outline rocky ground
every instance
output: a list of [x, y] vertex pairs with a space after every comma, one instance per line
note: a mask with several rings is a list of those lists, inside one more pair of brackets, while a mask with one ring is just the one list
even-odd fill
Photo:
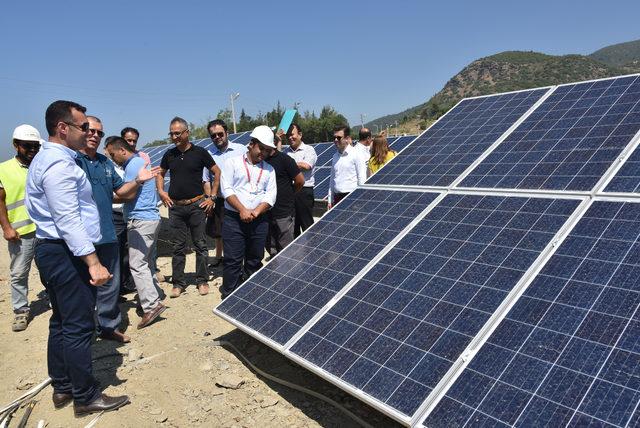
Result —
[[[201, 297], [193, 285], [178, 299], [165, 299], [169, 308], [158, 322], [142, 330], [135, 330], [138, 320], [131, 294], [122, 306], [126, 333], [133, 339], [130, 344], [123, 345], [96, 339], [93, 348], [95, 375], [109, 395], [129, 394], [132, 403], [117, 411], [101, 415], [97, 427], [136, 427], [159, 426], [164, 427], [209, 426], [233, 427], [276, 426], [358, 426], [340, 410], [318, 399], [270, 381], [253, 372], [234, 351], [213, 345], [215, 339], [230, 341], [261, 370], [325, 395], [338, 402], [373, 426], [395, 426], [395, 422], [299, 366], [212, 314], [212, 309], [220, 300], [217, 288], [221, 281], [221, 269], [217, 269], [212, 282], [212, 293]], [[11, 332], [12, 316], [9, 283], [9, 259], [6, 245], [0, 243], [0, 406], [4, 406], [47, 377], [46, 362], [46, 347], [49, 313], [35, 265], [30, 276], [33, 320], [26, 331], [18, 333]], [[50, 399], [51, 387], [47, 387], [40, 394], [27, 426], [35, 426], [39, 420], [44, 420], [48, 427], [83, 427], [94, 417], [74, 418], [72, 406], [55, 411]], [[170, 257], [166, 242], [161, 242], [159, 266], [163, 274], [170, 275]], [[194, 271], [194, 257], [192, 253], [187, 260], [187, 272]], [[16, 427], [25, 410], [20, 409], [11, 425]], [[170, 288], [169, 284], [162, 284], [167, 292]], [[161, 237], [168, 236], [164, 228]]]

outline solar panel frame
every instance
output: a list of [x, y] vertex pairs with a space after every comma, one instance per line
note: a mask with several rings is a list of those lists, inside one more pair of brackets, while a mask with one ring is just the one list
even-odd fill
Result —
[[[529, 294], [533, 299], [538, 298], [542, 299], [548, 292], [559, 296], [568, 288], [568, 284], [573, 280], [573, 274], [569, 275], [563, 271], [561, 276], [560, 281], [565, 281], [561, 290], [557, 290], [551, 285], [545, 286], [543, 282], [542, 286], [535, 282], [540, 278], [539, 275], [546, 274], [543, 276], [554, 275], [554, 271], [558, 269], [560, 265], [554, 267], [549, 263], [556, 256], [560, 259], [564, 258], [562, 263], [578, 263], [578, 265], [582, 265], [588, 255], [589, 256], [603, 240], [616, 241], [623, 238], [617, 236], [621, 233], [627, 233], [627, 227], [609, 229], [614, 220], [606, 220], [607, 226], [600, 225], [596, 226], [602, 228], [609, 235], [604, 238], [604, 232], [597, 237], [587, 238], [593, 242], [590, 246], [586, 247], [575, 240], [582, 239], [577, 227], [581, 226], [583, 231], [592, 231], [593, 227], [589, 226], [589, 221], [597, 220], [588, 216], [592, 209], [596, 209], [596, 205], [600, 203], [614, 202], [620, 205], [618, 212], [621, 212], [625, 206], [630, 204], [634, 206], [636, 214], [633, 217], [629, 211], [623, 215], [629, 218], [634, 217], [636, 232], [635, 240], [633, 244], [629, 246], [625, 253], [625, 260], [627, 259], [632, 248], [640, 246], [640, 229], [637, 225], [640, 215], [640, 200], [636, 200], [632, 202], [610, 197], [596, 197], [591, 199], [585, 199], [580, 208], [575, 212], [576, 216], [568, 225], [563, 235], [555, 244], [552, 252], [547, 256], [545, 261], [538, 268], [531, 272], [530, 276], [511, 305], [507, 308], [499, 319], [492, 325], [490, 330], [484, 331], [482, 337], [480, 334], [474, 350], [470, 352], [468, 360], [463, 363], [456, 374], [452, 377], [444, 389], [426, 406], [420, 417], [416, 419], [416, 423], [426, 427], [425, 422], [434, 411], [444, 398], [446, 393], [456, 384], [456, 382], [466, 371], [467, 366], [474, 363], [474, 359], [476, 355], [484, 350], [483, 346], [491, 339], [493, 334], [511, 314], [511, 310], [521, 303], [524, 295]], [[602, 288], [597, 297], [592, 297], [587, 294], [582, 297], [583, 303], [577, 305], [577, 307], [584, 307], [589, 306], [581, 323], [585, 322], [597, 302], [601, 302], [600, 297], [608, 288], [613, 288], [608, 285], [609, 279], [606, 284], [602, 284]], [[543, 316], [537, 317], [531, 313], [523, 312], [521, 309], [514, 317], [533, 317], [533, 321], [523, 321], [524, 325], [533, 324], [531, 333], [540, 327], [537, 326], [543, 321]], [[640, 418], [640, 413], [638, 413], [638, 407], [640, 404], [640, 388], [637, 383], [636, 388], [636, 406], [629, 416], [627, 424], [631, 422], [635, 417], [636, 423]], [[611, 350], [608, 357], [600, 362], [596, 361], [593, 364], [602, 364], [600, 369], [597, 374], [592, 375], [593, 380], [590, 385], [594, 384], [604, 364], [610, 361], [609, 358], [616, 346], [610, 345]], [[640, 319], [638, 311], [640, 307], [636, 302], [634, 315], [629, 313], [627, 325], [633, 318], [638, 326], [640, 326]], [[511, 352], [513, 354], [512, 361], [520, 355], [528, 355], [526, 354], [520, 354], [520, 350], [526, 343], [531, 336], [528, 335], [525, 341], [520, 345], [516, 341], [514, 345], [519, 350]], [[575, 249], [579, 249], [584, 254], [564, 253], [565, 249], [563, 246], [567, 241]], [[610, 251], [604, 250], [600, 250], [600, 256], [612, 263], [613, 257]], [[580, 405], [584, 401], [585, 395], [579, 394], [583, 397], [578, 405], [576, 405], [571, 418], [566, 421], [567, 425], [576, 416]], [[577, 332], [579, 327], [566, 327], [562, 326], [556, 330], [562, 334], [566, 335], [565, 330], [569, 329]], [[556, 362], [563, 356], [558, 352], [558, 357], [552, 363], [552, 368], [546, 373], [545, 378], [549, 375], [556, 365]], [[519, 410], [518, 421], [526, 412], [526, 407]], [[469, 423], [469, 418], [477, 411], [477, 407], [471, 410], [467, 418], [467, 423]], [[625, 330], [621, 331], [616, 343], [621, 340], [627, 328], [625, 326]], [[491, 424], [504, 423], [506, 422], [492, 419]], [[639, 265], [637, 256], [633, 256], [635, 266]], [[592, 275], [590, 275], [582, 281], [590, 282]], [[490, 392], [487, 390], [482, 393], [485, 399]], [[542, 384], [534, 381], [537, 386], [536, 393]], [[555, 300], [546, 307], [547, 312], [553, 303], [555, 304]], [[511, 362], [503, 367], [505, 368], [499, 370], [507, 370]], [[616, 271], [614, 271], [604, 276], [611, 275], [611, 279]], [[573, 297], [569, 299], [573, 303], [577, 297]], [[595, 420], [600, 423], [608, 423], [607, 421]], [[474, 381], [474, 387], [478, 387], [478, 382]], [[480, 373], [480, 375], [486, 378], [491, 377]], [[625, 299], [620, 299], [617, 303], [622, 303]], [[496, 374], [495, 379], [496, 384], [499, 381]], [[569, 346], [570, 342], [566, 342], [564, 347]], [[574, 262], [570, 260], [574, 258], [579, 261]], [[538, 289], [529, 288], [538, 285]], [[553, 332], [554, 330], [548, 327], [548, 331]], [[583, 371], [577, 370], [576, 373], [583, 373]], [[571, 411], [572, 407], [564, 407]], [[587, 225], [581, 223], [584, 219]], [[637, 345], [637, 337], [636, 340], [636, 348], [640, 349]], [[589, 388], [584, 394], [593, 389]], [[565, 301], [570, 298], [565, 296]], [[615, 305], [617, 302], [609, 302]], [[607, 312], [599, 312], [603, 314], [607, 314]], [[513, 348], [510, 344], [509, 349]], [[568, 241], [569, 239], [573, 239], [573, 241]], [[589, 358], [588, 355], [583, 358]], [[547, 269], [551, 271], [547, 273]], [[637, 290], [634, 291], [638, 294]]]
[[[246, 285], [251, 283], [252, 279], [262, 271], [268, 268], [268, 263], [264, 268], [257, 272], [245, 281], [242, 286], [237, 289], [226, 299], [214, 308], [214, 313], [240, 328], [247, 333], [282, 353], [287, 343], [292, 341], [297, 333], [290, 336], [285, 340], [281, 341], [271, 338], [252, 327], [235, 319], [230, 315], [224, 312], [220, 309], [228, 299], [239, 293], [247, 292], [247, 290], [240, 291]], [[395, 237], [386, 242], [380, 252], [361, 268], [342, 286], [341, 290], [345, 288], [355, 279], [367, 269], [367, 267], [380, 257], [397, 242], [416, 220], [415, 218], [411, 218], [401, 230], [397, 233]], [[431, 202], [425, 204], [420, 213], [424, 213], [440, 199], [442, 195], [436, 192], [419, 192], [408, 190], [395, 192], [393, 198], [398, 198], [402, 199], [406, 194], [412, 194], [419, 198], [432, 196]], [[339, 206], [357, 202], [358, 195], [370, 191], [374, 191], [382, 195], [389, 191], [378, 189], [357, 189], [349, 197], [342, 200], [335, 206], [336, 212], [332, 211], [330, 214], [340, 215]], [[286, 264], [288, 252], [294, 251], [295, 244], [301, 241], [305, 235], [308, 235], [307, 230], [297, 238], [284, 250], [272, 259], [269, 263], [276, 261], [282, 261], [283, 257]], [[332, 218], [328, 218], [326, 215], [311, 226], [308, 230], [312, 232], [326, 223], [331, 224]], [[337, 290], [333, 297], [326, 302], [316, 313], [322, 312], [324, 307], [329, 304], [340, 296], [340, 290]], [[315, 314], [298, 329], [298, 333], [312, 323], [315, 318]], [[386, 202], [390, 199], [386, 199], [382, 202]], [[292, 301], [294, 297], [289, 297]], [[343, 234], [343, 232], [336, 231]]]
[[[636, 112], [640, 109], [640, 101], [637, 95], [631, 100], [623, 98], [639, 93], [640, 74], [627, 75], [565, 84], [555, 86], [546, 98], [563, 97], [539, 105], [505, 140], [501, 145], [494, 147], [483, 156], [484, 163], [478, 163], [473, 171], [469, 171], [457, 182], [461, 187], [471, 189], [502, 189], [577, 191], [590, 191], [598, 187], [610, 170], [617, 166], [616, 158], [620, 157], [637, 137], [640, 128], [636, 129], [632, 137], [613, 137], [613, 133], [625, 127], [621, 122], [628, 117], [635, 117], [630, 110], [626, 112], [618, 110], [626, 104], [635, 104], [630, 108]], [[509, 170], [510, 175], [515, 167], [520, 168], [530, 164], [534, 165], [534, 169], [523, 175], [516, 175], [520, 181], [511, 185], [501, 184], [507, 177], [507, 171], [495, 173], [485, 172], [487, 168], [495, 169], [499, 167]], [[591, 186], [584, 188], [591, 177], [581, 173], [587, 162], [593, 160], [592, 165], [603, 164], [603, 171], [595, 175], [600, 178], [591, 180]], [[555, 174], [559, 167], [565, 170], [572, 164], [583, 166], [572, 175], [570, 180], [562, 185], [562, 174]], [[534, 184], [536, 175], [532, 173], [535, 168], [547, 168], [555, 168], [547, 175], [541, 174], [547, 178], [538, 184]], [[558, 127], [563, 121], [575, 121], [567, 128], [552, 129], [552, 127], [540, 128], [542, 122], [553, 120]], [[598, 105], [607, 101], [602, 93], [594, 97], [586, 96], [582, 99], [583, 94], [590, 95], [589, 91], [598, 92], [612, 91], [611, 104]], [[592, 151], [585, 163], [578, 162], [579, 156], [585, 156], [590, 144], [599, 144]], [[610, 125], [606, 123], [608, 112], [613, 117], [622, 115], [620, 121]], [[597, 117], [593, 124], [578, 126], [581, 121], [586, 121], [593, 117]], [[607, 142], [609, 138], [622, 140], [616, 146]], [[612, 128], [609, 134], [595, 135], [608, 127]], [[620, 150], [613, 158], [605, 156], [607, 151], [612, 152]], [[576, 140], [576, 146], [572, 148], [560, 145], [572, 143], [570, 140]], [[545, 157], [537, 161], [536, 153], [546, 153]], [[594, 103], [583, 106], [589, 99], [595, 99]], [[543, 160], [555, 157], [559, 157], [556, 162]], [[556, 118], [555, 107], [562, 105]], [[513, 157], [512, 161], [508, 163], [502, 162], [509, 157]], [[604, 109], [600, 115], [595, 113], [598, 108]], [[617, 88], [626, 87], [618, 95]], [[573, 134], [583, 129], [588, 129], [580, 134]], [[493, 185], [488, 185], [492, 180], [499, 180]], [[520, 146], [528, 150], [514, 150]], [[550, 145], [550, 150], [546, 150], [545, 144]], [[591, 111], [592, 116], [583, 116]], [[567, 161], [573, 156], [577, 160]], [[633, 88], [636, 92], [626, 93]], [[548, 141], [541, 141], [546, 135]], [[577, 98], [572, 91], [579, 94]]]
[[[370, 180], [370, 184], [390, 187], [397, 186], [419, 188], [423, 187], [436, 188], [451, 187], [458, 177], [470, 171], [469, 167], [475, 164], [478, 157], [482, 156], [490, 149], [496, 146], [498, 141], [503, 141], [525, 117], [529, 116], [537, 107], [542, 99], [546, 99], [555, 87], [545, 87], [487, 95], [475, 97], [464, 98], [437, 120], [394, 158], [389, 162]], [[443, 155], [446, 159], [455, 152], [448, 152], [451, 140], [445, 142], [446, 133], [453, 131], [457, 132], [454, 139], [463, 139], [465, 144], [458, 143], [455, 148], [457, 154], [469, 152], [462, 152], [462, 148], [468, 143], [471, 137], [480, 139], [472, 143], [478, 151], [470, 154], [476, 158], [470, 161], [453, 160], [453, 163], [440, 161], [430, 164], [426, 162], [419, 163], [418, 160], [427, 156], [432, 160]], [[472, 117], [465, 109], [472, 108], [471, 112], [479, 111], [480, 105], [473, 105], [477, 100], [483, 101], [491, 98], [495, 98], [492, 104], [499, 105], [488, 118], [483, 118], [482, 114], [469, 125], [447, 128], [447, 121], [457, 121], [461, 123], [466, 117], [457, 120], [456, 115], [465, 114]], [[526, 110], [516, 116], [513, 111], [522, 109], [527, 98], [520, 100], [520, 104], [510, 109], [501, 110], [506, 104], [512, 102], [520, 94], [529, 93], [531, 100], [535, 99]], [[437, 175], [432, 173], [418, 179], [418, 171], [425, 167], [438, 168], [445, 168], [446, 172], [438, 172], [439, 177], [434, 183], [431, 177]], [[490, 126], [503, 126], [508, 123], [512, 123], [502, 131], [484, 129]], [[481, 130], [495, 135], [491, 140], [482, 141], [488, 134], [475, 134]], [[417, 152], [421, 148], [430, 148], [435, 147], [438, 151], [426, 153]], [[458, 164], [466, 167], [457, 173], [452, 172], [452, 168]], [[411, 155], [414, 159], [410, 162], [406, 159], [409, 151], [416, 149], [416, 153]], [[430, 141], [439, 133], [445, 133], [439, 136], [437, 145]], [[390, 178], [385, 177], [391, 170], [399, 170]], [[508, 122], [502, 123], [506, 116], [513, 116]], [[504, 102], [500, 97], [512, 97]], [[463, 134], [470, 129], [474, 129], [471, 134]], [[401, 180], [397, 177], [406, 177]]]
[[[353, 394], [362, 400], [382, 411], [389, 416], [403, 423], [409, 423], [411, 419], [394, 409], [382, 403], [373, 397], [368, 395], [364, 395], [359, 389], [343, 381], [339, 378], [325, 370], [316, 366], [305, 358], [293, 353], [292, 349], [297, 343], [301, 343], [296, 339], [304, 337], [305, 333], [314, 327], [310, 325], [308, 329], [302, 330], [298, 336], [291, 340], [287, 349], [289, 351], [286, 355], [291, 358], [296, 362], [310, 369], [324, 378]], [[547, 254], [551, 245], [554, 241], [565, 229], [569, 220], [576, 216], [576, 209], [567, 217], [567, 221], [561, 226], [558, 229], [548, 244], [544, 245], [536, 259], [539, 260]], [[421, 220], [429, 218], [429, 213], [433, 210], [439, 209], [440, 204], [430, 207], [429, 212], [425, 213], [415, 224], [414, 228], [418, 227]], [[349, 291], [353, 288], [358, 286], [359, 280], [349, 284], [343, 291], [343, 295], [349, 295]], [[518, 288], [522, 282], [528, 277], [529, 269], [525, 269], [524, 273], [520, 279], [514, 287], [514, 290]], [[508, 293], [502, 305], [505, 305], [512, 297], [514, 291]], [[378, 258], [378, 262], [383, 262], [393, 249]], [[327, 307], [324, 312], [317, 315], [319, 320], [332, 309]], [[584, 199], [576, 197], [568, 199], [574, 199], [577, 204]], [[404, 234], [403, 238], [413, 233], [413, 228]], [[517, 193], [515, 196], [520, 199], [528, 199]], [[369, 271], [376, 269], [377, 263], [369, 268]], [[418, 407], [414, 415], [418, 415], [422, 407]], [[464, 196], [470, 193], [455, 193], [455, 195]], [[549, 201], [554, 199], [547, 197], [541, 198]], [[364, 272], [361, 276], [366, 278], [368, 272]], [[506, 201], [508, 197], [500, 195]], [[487, 194], [486, 196], [497, 196], [495, 195]], [[531, 197], [534, 201], [537, 197]], [[397, 242], [402, 242], [402, 239]]]

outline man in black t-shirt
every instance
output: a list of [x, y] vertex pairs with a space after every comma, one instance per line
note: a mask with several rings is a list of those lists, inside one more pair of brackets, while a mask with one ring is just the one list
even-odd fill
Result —
[[274, 256], [288, 245], [294, 238], [295, 198], [295, 193], [299, 191], [303, 186], [305, 181], [302, 173], [296, 163], [290, 156], [283, 154], [277, 150], [273, 150], [271, 156], [266, 160], [274, 169], [276, 175], [277, 191], [276, 203], [268, 213], [269, 227], [269, 232], [266, 244], [266, 249], [270, 255], [270, 258]]
[[[170, 297], [179, 297], [186, 286], [184, 275], [187, 234], [190, 231], [196, 254], [196, 284], [201, 295], [205, 295], [209, 292], [207, 262], [208, 252], [205, 235], [206, 215], [214, 208], [214, 201], [205, 195], [201, 180], [203, 168], [211, 170], [215, 175], [212, 194], [216, 195], [219, 185], [219, 169], [206, 149], [192, 144], [189, 140], [189, 131], [187, 122], [178, 116], [171, 121], [169, 135], [175, 146], [164, 153], [160, 164], [161, 172], [156, 181], [157, 190], [164, 205], [169, 208], [169, 225], [173, 233], [172, 278], [173, 288]], [[164, 177], [168, 170], [171, 175], [169, 191], [164, 192]]]

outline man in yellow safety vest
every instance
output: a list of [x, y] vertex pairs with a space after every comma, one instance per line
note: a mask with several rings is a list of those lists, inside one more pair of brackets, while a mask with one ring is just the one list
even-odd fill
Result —
[[22, 331], [26, 329], [29, 321], [28, 282], [29, 272], [34, 255], [35, 233], [36, 227], [29, 217], [24, 203], [26, 182], [29, 165], [39, 150], [42, 141], [38, 129], [26, 124], [16, 127], [13, 133], [13, 145], [16, 150], [16, 155], [10, 160], [0, 163], [0, 226], [7, 241], [11, 260], [10, 267], [12, 302], [14, 312], [13, 331]]

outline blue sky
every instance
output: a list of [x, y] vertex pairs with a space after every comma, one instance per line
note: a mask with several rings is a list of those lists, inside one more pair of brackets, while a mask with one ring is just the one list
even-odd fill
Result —
[[49, 103], [57, 99], [69, 99], [85, 105], [90, 113], [102, 117], [107, 135], [117, 134], [124, 125], [138, 127], [143, 144], [166, 136], [170, 119], [177, 114], [199, 125], [229, 106], [229, 93], [241, 92], [235, 106], [251, 115], [270, 110], [278, 99], [286, 107], [300, 101], [300, 110], [319, 110], [328, 103], [357, 125], [361, 112], [369, 120], [419, 104], [441, 89], [448, 79], [473, 60], [505, 50], [532, 50], [552, 54], [588, 54], [606, 45], [639, 39], [640, 1], [482, 1], [359, 1], [281, 2], [147, 1], [113, 1], [105, 2], [53, 1], [7, 2], [0, 17], [0, 142], [0, 160], [12, 156], [11, 134], [14, 127], [24, 122], [36, 126], [46, 139], [44, 112]]

